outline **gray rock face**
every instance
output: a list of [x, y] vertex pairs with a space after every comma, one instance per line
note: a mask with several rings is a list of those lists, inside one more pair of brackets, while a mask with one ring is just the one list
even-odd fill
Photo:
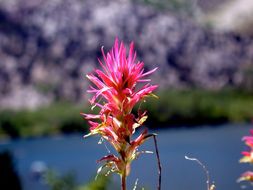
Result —
[[[228, 33], [223, 34], [203, 29], [189, 20], [176, 17], [169, 13], [161, 12], [151, 7], [125, 0], [35, 0], [31, 1], [19, 0], [6, 0], [0, 2], [0, 108], [11, 107], [17, 108], [42, 106], [55, 100], [64, 99], [78, 101], [85, 98], [88, 82], [84, 77], [87, 73], [92, 71], [98, 64], [97, 57], [101, 57], [100, 49], [102, 45], [108, 51], [113, 44], [115, 37], [128, 43], [134, 40], [139, 59], [144, 61], [148, 70], [158, 66], [159, 70], [152, 76], [154, 83], [158, 83], [162, 88], [169, 87], [181, 88], [198, 87], [210, 89], [218, 89], [228, 86], [240, 86], [244, 78], [244, 68], [251, 67], [253, 58], [253, 39]], [[24, 100], [30, 96], [35, 100], [32, 106]], [[16, 98], [19, 93], [22, 88], [22, 97]], [[7, 103], [10, 98], [12, 103]]]

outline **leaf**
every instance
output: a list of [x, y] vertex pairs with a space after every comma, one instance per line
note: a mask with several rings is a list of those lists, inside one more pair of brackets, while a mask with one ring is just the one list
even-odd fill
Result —
[[99, 167], [97, 171], [97, 173], [95, 177], [95, 180], [97, 180], [98, 175], [99, 175], [104, 167], [106, 167], [106, 164], [104, 164], [104, 165]]
[[148, 96], [158, 99], [160, 98], [156, 95], [152, 93], [151, 92]]
[[141, 118], [140, 119], [138, 122], [140, 125], [142, 124], [147, 120], [148, 116], [144, 116]]
[[136, 190], [138, 183], [138, 177], [135, 182], [133, 190]]

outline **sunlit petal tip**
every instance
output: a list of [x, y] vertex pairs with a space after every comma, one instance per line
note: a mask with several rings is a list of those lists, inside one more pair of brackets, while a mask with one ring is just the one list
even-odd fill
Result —
[[158, 68], [158, 67], [155, 68], [143, 74], [142, 73], [142, 77], [149, 75], [156, 71]]
[[90, 81], [91, 75], [89, 74], [84, 75], [86, 76], [86, 79], [87, 77]]
[[86, 138], [93, 135], [94, 134], [91, 133], [84, 135], [83, 138]]

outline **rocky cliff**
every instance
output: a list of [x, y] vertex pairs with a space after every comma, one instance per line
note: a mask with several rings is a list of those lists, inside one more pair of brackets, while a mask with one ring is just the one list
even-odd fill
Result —
[[150, 6], [132, 1], [122, 0], [37, 0], [30, 1], [19, 0], [6, 0], [0, 2], [0, 108], [8, 107], [15, 108], [27, 107], [32, 108], [50, 103], [55, 100], [65, 99], [73, 101], [84, 99], [88, 83], [84, 75], [93, 70], [97, 62], [97, 57], [101, 56], [100, 49], [103, 45], [107, 51], [112, 45], [116, 37], [127, 42], [134, 41], [139, 58], [144, 61], [148, 69], [159, 67], [158, 71], [153, 77], [154, 83], [159, 83], [160, 88], [170, 87], [181, 88], [198, 87], [210, 89], [220, 89], [227, 86], [241, 86], [245, 79], [245, 72], [252, 67], [253, 53], [253, 38], [232, 33], [220, 33], [200, 27], [191, 20], [176, 16], [166, 11], [162, 12]]

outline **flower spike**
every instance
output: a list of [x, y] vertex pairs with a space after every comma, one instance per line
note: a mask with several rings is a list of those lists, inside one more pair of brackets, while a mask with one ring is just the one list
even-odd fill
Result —
[[93, 135], [99, 135], [110, 143], [115, 149], [118, 155], [106, 155], [98, 161], [106, 163], [99, 170], [99, 171], [106, 167], [112, 172], [115, 172], [121, 175], [122, 181], [122, 189], [124, 189], [126, 176], [130, 174], [130, 166], [132, 161], [137, 158], [140, 152], [137, 152], [138, 147], [145, 142], [148, 137], [150, 137], [147, 130], [145, 130], [135, 139], [132, 138], [136, 128], [141, 126], [147, 118], [146, 111], [143, 112], [139, 111], [138, 115], [135, 115], [131, 112], [135, 105], [144, 99], [148, 96], [155, 96], [151, 93], [159, 86], [150, 84], [151, 79], [145, 78], [157, 70], [157, 67], [144, 73], [144, 63], [140, 61], [136, 61], [136, 53], [134, 49], [134, 43], [132, 42], [129, 47], [128, 53], [123, 42], [120, 42], [116, 39], [113, 47], [110, 51], [106, 53], [103, 47], [101, 49], [103, 60], [97, 59], [102, 69], [97, 69], [92, 73], [87, 75], [87, 77], [92, 83], [88, 92], [93, 94], [93, 95], [89, 102], [94, 106], [98, 106], [100, 110], [98, 114], [81, 114], [88, 122], [90, 126], [90, 133], [84, 137], [87, 137]]

